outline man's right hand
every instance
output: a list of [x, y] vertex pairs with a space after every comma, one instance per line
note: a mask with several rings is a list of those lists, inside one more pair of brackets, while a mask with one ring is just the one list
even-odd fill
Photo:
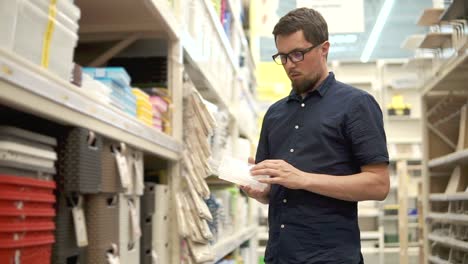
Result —
[[[255, 199], [261, 203], [266, 204], [270, 203], [269, 202], [269, 194], [271, 187], [269, 184], [263, 191], [257, 190], [258, 189], [253, 189], [248, 186], [240, 186], [240, 188], [245, 194], [254, 199]], [[255, 163], [254, 159], [250, 157], [248, 160], [249, 164], [255, 164]]]

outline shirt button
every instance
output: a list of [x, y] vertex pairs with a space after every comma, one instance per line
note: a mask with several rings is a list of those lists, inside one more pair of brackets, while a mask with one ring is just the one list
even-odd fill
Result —
[[290, 149], [291, 154], [293, 151], [294, 153], [294, 149]]
[[283, 224], [282, 223], [281, 228], [284, 229], [285, 225]]
[[295, 129], [298, 129], [300, 127], [297, 125], [296, 124]]
[[304, 102], [303, 104], [302, 102], [301, 107], [304, 108], [305, 106]]
[[287, 203], [287, 199], [283, 199], [283, 203]]

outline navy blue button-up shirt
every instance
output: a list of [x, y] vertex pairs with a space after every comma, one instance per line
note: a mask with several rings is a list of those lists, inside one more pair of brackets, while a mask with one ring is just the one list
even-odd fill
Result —
[[[267, 159], [282, 159], [299, 169], [306, 172], [341, 176], [361, 173], [360, 166], [378, 163], [389, 163], [381, 110], [374, 98], [365, 92], [335, 80], [333, 72], [329, 74], [322, 85], [303, 98], [293, 92], [287, 97], [273, 104], [266, 113], [262, 127], [256, 158], [257, 163]], [[331, 264], [358, 264], [360, 260], [360, 233], [357, 219], [357, 202], [344, 201], [303, 190], [292, 190], [279, 185], [272, 185], [269, 198], [269, 239], [265, 257], [265, 261], [270, 264], [298, 263]]]

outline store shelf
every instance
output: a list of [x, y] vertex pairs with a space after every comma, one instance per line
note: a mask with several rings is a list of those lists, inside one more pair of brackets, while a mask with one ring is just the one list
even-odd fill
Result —
[[433, 58], [429, 57], [416, 57], [408, 60], [408, 62], [402, 67], [405, 67], [407, 69], [417, 69], [426, 68], [432, 66], [432, 64]]
[[430, 219], [435, 220], [439, 222], [450, 222], [467, 223], [468, 221], [468, 215], [459, 214], [449, 213], [429, 213], [427, 218]]
[[257, 240], [264, 240], [264, 241], [268, 240], [269, 236], [268, 232], [263, 232], [259, 233], [259, 234], [257, 238], [259, 239]]
[[[387, 253], [393, 253], [400, 252], [400, 243], [398, 242], [394, 242], [396, 243], [385, 243], [385, 247], [384, 252]], [[413, 252], [411, 253], [415, 253], [418, 251], [419, 247], [419, 243], [417, 242], [409, 242], [408, 245], [408, 253]]]
[[468, 242], [466, 242], [449, 237], [445, 237], [432, 234], [429, 234], [428, 237], [429, 240], [434, 242], [438, 242], [439, 243], [450, 247], [460, 249], [458, 250], [468, 251]]
[[447, 194], [442, 194], [444, 193], [438, 194], [430, 194], [429, 199], [431, 201], [461, 201], [468, 200], [468, 192], [459, 192], [461, 193]]
[[432, 32], [427, 34], [421, 43], [419, 47], [419, 48], [424, 49], [437, 49], [441, 48], [445, 45], [450, 45], [452, 38], [452, 33], [438, 32]]
[[442, 8], [428, 8], [423, 11], [423, 13], [419, 19], [417, 23], [417, 25], [422, 26], [430, 26], [437, 25], [439, 22], [440, 24], [440, 17], [444, 11], [444, 9]]
[[365, 231], [360, 233], [361, 240], [372, 240], [379, 239], [381, 236], [382, 235], [381, 232], [377, 231]]
[[362, 247], [361, 249], [361, 253], [364, 254], [375, 254], [380, 253], [380, 249], [379, 248], [369, 247]]
[[[417, 243], [410, 243], [410, 247], [409, 245], [408, 250], [409, 255], [414, 256], [418, 256], [420, 248]], [[388, 248], [384, 248], [384, 252], [387, 253], [398, 253], [400, 252], [400, 248], [398, 247], [390, 247]]]
[[467, 164], [468, 162], [468, 149], [464, 149], [466, 150], [458, 151], [454, 152], [444, 156], [433, 159], [428, 162], [428, 166], [430, 169], [441, 168], [451, 168], [457, 165]]
[[205, 7], [211, 22], [217, 33], [217, 37], [219, 38], [226, 53], [233, 68], [237, 70], [239, 63], [238, 64], [238, 59], [234, 56], [232, 47], [230, 43], [220, 22], [220, 18], [216, 15], [215, 10], [211, 1], [212, 0], [201, 0], [203, 3]]
[[[77, 0], [76, 4], [80, 7], [82, 16], [80, 20], [80, 35], [86, 34], [90, 34], [97, 38], [120, 37], [133, 33], [139, 32], [163, 34], [173, 40], [179, 39], [180, 26], [168, 1], [156, 0], [137, 0], [133, 1], [119, 0], [102, 0], [98, 1], [90, 0]], [[82, 40], [82, 35], [79, 39]]]
[[432, 263], [439, 264], [452, 264], [452, 263], [446, 260], [444, 260], [436, 256], [428, 256], [428, 260]]
[[425, 35], [421, 34], [416, 34], [418, 35], [413, 35], [409, 36], [405, 39], [401, 45], [401, 48], [408, 50], [415, 50], [419, 48], [425, 37]]
[[358, 211], [358, 217], [375, 217], [380, 215], [380, 213], [379, 209], [375, 208], [359, 208]]
[[421, 121], [421, 119], [420, 117], [404, 116], [388, 116], [388, 120], [391, 121]]
[[19, 110], [44, 117], [60, 123], [88, 128], [100, 134], [128, 144], [152, 154], [172, 160], [178, 160], [182, 148], [180, 143], [167, 135], [139, 122], [136, 118], [110, 106], [102, 104], [91, 97], [83, 90], [57, 77], [46, 70], [0, 48], [0, 91], [0, 101], [4, 104]]
[[[382, 219], [384, 221], [398, 221], [399, 216], [397, 215], [386, 215], [388, 216], [383, 216]], [[417, 220], [418, 218], [418, 216], [416, 215], [408, 215], [408, 220]]]
[[238, 232], [234, 235], [220, 241], [214, 245], [213, 250], [215, 257], [214, 261], [211, 263], [215, 263], [231, 252], [237, 248], [246, 241], [249, 240], [256, 235], [257, 231], [257, 226], [252, 226]]
[[464, 53], [448, 61], [444, 66], [439, 68], [440, 69], [437, 74], [433, 74], [431, 78], [426, 81], [422, 86], [423, 90], [422, 94], [425, 95], [432, 91], [466, 91], [466, 73], [468, 70], [468, 53]]

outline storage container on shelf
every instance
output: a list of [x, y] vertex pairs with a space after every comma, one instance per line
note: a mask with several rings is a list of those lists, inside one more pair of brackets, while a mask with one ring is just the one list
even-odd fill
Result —
[[0, 263], [5, 263], [46, 264], [50, 263], [55, 226], [54, 221], [55, 211], [53, 206], [55, 199], [53, 192], [56, 187], [55, 182], [50, 180], [40, 180], [27, 177], [12, 175], [0, 175]]
[[77, 22], [80, 17], [80, 11], [72, 2], [65, 0], [57, 0], [56, 7], [57, 12], [52, 14], [50, 1], [44, 0], [31, 1], [23, 0], [15, 0], [13, 1], [4, 1], [0, 2], [0, 33], [2, 37], [0, 40], [0, 47], [18, 54], [32, 62], [42, 66], [55, 73], [62, 78], [68, 81], [70, 78], [73, 66], [73, 56], [78, 38], [78, 24]]

